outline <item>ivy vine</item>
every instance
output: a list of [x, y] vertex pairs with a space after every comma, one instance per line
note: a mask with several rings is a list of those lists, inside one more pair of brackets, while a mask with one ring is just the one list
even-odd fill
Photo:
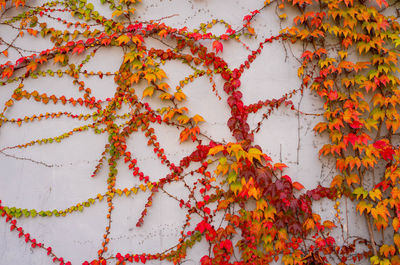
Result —
[[[26, 149], [38, 144], [55, 144], [84, 131], [108, 136], [108, 140], [91, 176], [95, 178], [104, 166], [108, 166], [107, 191], [64, 209], [39, 210], [18, 208], [0, 203], [0, 214], [14, 232], [33, 248], [41, 249], [58, 265], [71, 265], [67, 258], [58, 256], [48, 244], [39, 241], [16, 223], [20, 217], [62, 217], [98, 203], [106, 203], [108, 208], [107, 222], [96, 260], [83, 261], [84, 265], [143, 263], [152, 260], [166, 260], [178, 265], [186, 258], [188, 250], [201, 240], [208, 242], [210, 251], [201, 257], [200, 264], [268, 264], [279, 261], [285, 264], [353, 264], [366, 260], [373, 264], [400, 264], [400, 153], [399, 142], [400, 114], [399, 65], [400, 25], [398, 21], [398, 2], [351, 0], [310, 0], [260, 1], [260, 8], [245, 15], [241, 28], [235, 29], [226, 21], [215, 19], [193, 30], [169, 27], [162, 20], [136, 21], [136, 7], [140, 0], [100, 0], [98, 4], [107, 5], [112, 11], [112, 17], [101, 16], [95, 5], [84, 0], [65, 0], [47, 1], [36, 7], [24, 0], [0, 0], [0, 24], [18, 31], [18, 35], [10, 43], [0, 37], [2, 59], [8, 57], [11, 51], [20, 54], [20, 58], [0, 65], [0, 86], [15, 87], [0, 114], [0, 127], [9, 123], [17, 126], [49, 119], [65, 118], [81, 120], [87, 123], [55, 137], [39, 139], [2, 148], [1, 152], [11, 149]], [[290, 98], [297, 94], [303, 94], [306, 89], [315, 93], [323, 100], [324, 120], [314, 127], [316, 133], [329, 136], [329, 140], [320, 151], [320, 156], [332, 156], [336, 161], [337, 175], [332, 175], [330, 187], [316, 185], [311, 191], [284, 174], [286, 164], [274, 162], [253, 139], [262, 122], [276, 109], [285, 107], [300, 115], [306, 114], [296, 108]], [[175, 246], [159, 253], [111, 253], [108, 249], [115, 196], [132, 197], [139, 193], [147, 193], [147, 201], [135, 226], [142, 226], [158, 192], [166, 193], [187, 213], [185, 223], [181, 228], [181, 236]], [[246, 105], [243, 100], [241, 77], [269, 44], [276, 42], [300, 44], [304, 47], [298, 71], [301, 87], [272, 100], [261, 99], [257, 103]], [[209, 80], [214, 95], [220, 100], [225, 92], [231, 117], [225, 122], [236, 142], [218, 142], [202, 131], [203, 117], [191, 112], [184, 86], [203, 76]], [[137, 131], [142, 131], [154, 153], [170, 172], [157, 180], [144, 174], [138, 165], [137, 158], [127, 150], [127, 140]], [[343, 197], [355, 201], [357, 213], [363, 216], [369, 233], [367, 238], [346, 239], [341, 246], [331, 234], [332, 230], [343, 229], [343, 218], [339, 208]], [[254, 38], [257, 33], [252, 25], [253, 18], [275, 7], [280, 19], [293, 21], [292, 26], [282, 30], [279, 35], [269, 37], [260, 42], [257, 49], [252, 50], [243, 42], [243, 38]], [[180, 143], [191, 141], [198, 145], [176, 165], [169, 160], [154, 130], [156, 124], [180, 128]], [[82, 97], [68, 98], [25, 88], [24, 80], [48, 77], [70, 77]], [[90, 114], [75, 114], [62, 111], [8, 119], [7, 112], [17, 104], [32, 100], [44, 104], [81, 106], [89, 110]], [[83, 66], [95, 57], [97, 50], [118, 46], [123, 52], [123, 61], [115, 73], [86, 71]], [[92, 76], [115, 79], [116, 89], [112, 97], [104, 99], [96, 98], [84, 80]], [[239, 67], [232, 69], [220, 55], [228, 42], [238, 42], [248, 50], [248, 57]], [[174, 88], [170, 87], [164, 65], [171, 60], [187, 65], [193, 72]], [[18, 47], [14, 42], [27, 36], [49, 40], [53, 47], [36, 53]], [[141, 184], [121, 189], [115, 186], [119, 176], [117, 166], [121, 163], [126, 165]], [[334, 220], [324, 220], [312, 207], [313, 201], [332, 200], [337, 213]], [[187, 198], [170, 195], [164, 187], [180, 183], [190, 192]], [[256, 128], [250, 128], [248, 118], [250, 113], [263, 113], [263, 119]], [[150, 38], [169, 43], [166, 49], [152, 48], [146, 44]], [[380, 230], [391, 235], [380, 244], [376, 239]], [[209, 32], [216, 25], [225, 27], [223, 35]], [[63, 31], [51, 26], [47, 19], [68, 29]], [[189, 176], [197, 177], [193, 185], [188, 185], [185, 180]], [[163, 106], [158, 108], [146, 102], [150, 98]], [[224, 79], [224, 87], [218, 88], [216, 78]], [[80, 56], [84, 58], [80, 63], [73, 63], [71, 59]], [[218, 215], [223, 215], [224, 223], [215, 224]], [[297, 13], [294, 17], [288, 17], [286, 10]], [[194, 215], [202, 221], [191, 224]], [[145, 90], [138, 89], [139, 84], [147, 84]], [[4, 19], [12, 11], [13, 15]]]

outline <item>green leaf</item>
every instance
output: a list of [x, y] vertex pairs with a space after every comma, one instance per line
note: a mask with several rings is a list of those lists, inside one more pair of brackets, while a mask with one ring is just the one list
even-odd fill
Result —
[[353, 194], [357, 196], [357, 200], [359, 200], [360, 196], [362, 196], [364, 200], [368, 195], [368, 191], [366, 190], [362, 187], [359, 187], [357, 188], [353, 191]]

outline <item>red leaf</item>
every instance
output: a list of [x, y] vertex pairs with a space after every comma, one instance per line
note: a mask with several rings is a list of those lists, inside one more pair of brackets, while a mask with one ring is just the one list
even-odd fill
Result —
[[212, 48], [216, 50], [216, 52], [217, 54], [220, 50], [221, 52], [223, 51], [223, 47], [222, 43], [216, 40], [213, 42]]

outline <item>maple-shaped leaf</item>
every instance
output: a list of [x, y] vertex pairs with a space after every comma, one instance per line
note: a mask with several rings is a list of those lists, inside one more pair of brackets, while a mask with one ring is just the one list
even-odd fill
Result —
[[242, 188], [242, 184], [239, 182], [234, 182], [230, 184], [230, 188], [234, 193], [236, 196], [240, 191], [241, 193]]
[[368, 191], [366, 190], [362, 187], [357, 187], [359, 188], [354, 189], [353, 194], [355, 194], [357, 197], [357, 201], [360, 197], [361, 195], [364, 200], [368, 195]]
[[255, 187], [253, 187], [249, 189], [248, 194], [249, 198], [251, 196], [255, 198], [257, 200], [260, 195], [260, 194], [259, 190]]
[[357, 185], [360, 181], [360, 179], [358, 175], [356, 174], [350, 174], [350, 175], [346, 177], [346, 181], [349, 187], [350, 186], [352, 185], [350, 184], [356, 183]]
[[300, 190], [304, 189], [304, 186], [298, 182], [293, 182], [293, 184], [292, 184], [295, 189]]
[[128, 43], [130, 40], [129, 36], [125, 35], [122, 35], [116, 39], [118, 43], [118, 45], [120, 45]]
[[369, 192], [369, 196], [374, 202], [376, 199], [381, 200], [382, 198], [382, 194], [380, 190], [378, 189], [374, 189], [370, 191]]
[[275, 214], [277, 213], [276, 208], [271, 205], [269, 205], [264, 211], [264, 216], [266, 220], [270, 219], [274, 220], [275, 218]]
[[367, 214], [368, 213], [372, 211], [371, 210], [373, 206], [372, 204], [367, 204], [367, 202], [363, 200], [362, 202], [361, 200], [361, 202], [357, 204], [356, 208], [360, 213], [361, 216], [366, 209]]
[[182, 92], [179, 91], [175, 93], [174, 96], [178, 101], [181, 101], [185, 99], [186, 97], [186, 95]]
[[31, 71], [32, 73], [37, 67], [37, 63], [35, 61], [31, 61], [27, 66], [27, 72]]
[[215, 40], [212, 45], [213, 49], [217, 50], [216, 51], [217, 54], [220, 50], [221, 52], [223, 51], [223, 47], [222, 43], [216, 40]]
[[261, 151], [259, 149], [255, 148], [250, 148], [248, 151], [247, 155], [247, 159], [252, 162], [254, 158], [260, 161], [261, 161], [261, 156], [263, 155]]
[[134, 37], [133, 35], [131, 39], [132, 41], [132, 42], [138, 45], [142, 45], [141, 44], [144, 40], [142, 36], [140, 35], [134, 35]]
[[379, 250], [380, 254], [386, 257], [390, 256], [388, 255], [391, 254], [389, 255], [394, 255], [396, 251], [395, 247], [392, 245], [388, 245], [384, 244], [386, 245], [382, 245]]
[[312, 218], [308, 218], [304, 223], [303, 225], [306, 230], [313, 230], [315, 227], [315, 223], [313, 219]]
[[195, 123], [196, 124], [200, 123], [198, 122], [203, 122], [204, 121], [203, 117], [197, 114], [193, 116], [192, 119]]
[[387, 1], [383, 0], [375, 0], [377, 4], [378, 4], [381, 9], [382, 5], [386, 7], [388, 7], [388, 5]]
[[177, 119], [180, 124], [186, 124], [189, 120], [190, 118], [188, 116], [184, 115], [180, 115]]
[[333, 179], [330, 185], [331, 189], [332, 188], [336, 186], [340, 188], [342, 186], [343, 178], [341, 175], [336, 175]]

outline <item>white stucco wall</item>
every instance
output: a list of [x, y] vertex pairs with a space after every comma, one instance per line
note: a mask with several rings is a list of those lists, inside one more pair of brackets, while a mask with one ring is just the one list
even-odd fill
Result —
[[[63, 209], [105, 192], [107, 188], [107, 169], [103, 168], [96, 178], [90, 177], [107, 141], [107, 136], [87, 131], [76, 134], [60, 143], [34, 146], [24, 149], [11, 149], [0, 153], [0, 198], [4, 205], [30, 209], [44, 210]], [[322, 117], [300, 115], [282, 106], [262, 126], [254, 141], [277, 162], [283, 162], [290, 167], [284, 171], [294, 180], [300, 182], [307, 188], [314, 188], [319, 183], [329, 185], [330, 177], [335, 174], [334, 164], [328, 160], [320, 161], [318, 151], [326, 140], [315, 134], [312, 130]], [[159, 252], [176, 244], [186, 214], [167, 196], [160, 192], [156, 196], [141, 229], [135, 226], [149, 194], [141, 193], [134, 197], [119, 197], [115, 199], [115, 208], [110, 238], [109, 252], [114, 254], [132, 252]], [[82, 212], [76, 212], [64, 217], [52, 217], [20, 218], [18, 222], [37, 239], [51, 246], [56, 253], [76, 264], [96, 258], [106, 224], [107, 205], [104, 199]], [[287, 92], [298, 88], [300, 84], [297, 74], [298, 63], [297, 59], [301, 54], [301, 47], [294, 46], [283, 48], [281, 41], [266, 45], [262, 53], [241, 78], [245, 104], [254, 103], [261, 99], [279, 98]], [[216, 18], [223, 19], [236, 28], [240, 26], [245, 15], [261, 6], [263, 1], [203, 0], [144, 0], [137, 8], [138, 20], [147, 20], [176, 15], [165, 19], [164, 23], [176, 27], [196, 28], [199, 24]], [[217, 89], [222, 101], [216, 98], [206, 77], [202, 77], [184, 88], [192, 114], [200, 114], [206, 121], [202, 126], [203, 131], [217, 140], [232, 141], [226, 122], [230, 115], [221, 79], [217, 78]], [[28, 123], [20, 127], [15, 124], [4, 124], [0, 130], [0, 149], [40, 138], [53, 137], [89, 122], [60, 118]], [[53, 264], [43, 251], [35, 251], [14, 233], [10, 233], [8, 225], [0, 221], [0, 265], [18, 264]], [[168, 169], [159, 163], [151, 148], [147, 147], [144, 135], [138, 131], [128, 141], [128, 150], [137, 158], [139, 167], [154, 180], [166, 175]], [[79, 92], [68, 76], [48, 78], [26, 80], [24, 89], [69, 97], [79, 96]], [[178, 129], [156, 126], [156, 133], [170, 160], [176, 164], [194, 148], [194, 144], [186, 143], [179, 146]], [[6, 118], [21, 117], [47, 112], [62, 111], [89, 113], [86, 109], [51, 103], [45, 105], [32, 101], [23, 100], [6, 112]], [[279, 34], [281, 21], [275, 14], [274, 8], [266, 8], [253, 22], [259, 37], [255, 40], [244, 40], [253, 50], [262, 38]], [[116, 72], [122, 59], [121, 48], [102, 49], [83, 69]], [[112, 77], [90, 77], [84, 81], [96, 97], [103, 99], [113, 95], [115, 87]], [[222, 56], [232, 68], [237, 67], [247, 58], [249, 52], [236, 42], [225, 43]], [[309, 113], [322, 113], [321, 102], [317, 96], [305, 91], [304, 96], [296, 95], [292, 100], [300, 110]], [[191, 69], [176, 62], [168, 62], [165, 68], [171, 87], [191, 73]], [[120, 188], [136, 184], [126, 166], [120, 163], [116, 186]], [[16, 45], [39, 51], [50, 45], [46, 41], [24, 38]], [[205, 254], [205, 244], [198, 244], [189, 254], [186, 264], [198, 264], [199, 258]], [[17, 84], [12, 84], [0, 88], [0, 106], [8, 99]], [[333, 207], [316, 205], [316, 209], [321, 208], [323, 218], [334, 216]], [[7, 27], [1, 25], [0, 36], [10, 40], [15, 33]], [[257, 115], [250, 115], [249, 122], [251, 127], [255, 127], [263, 114], [261, 110]], [[181, 196], [182, 187], [172, 185], [167, 187], [168, 192]], [[349, 229], [351, 234], [365, 234], [354, 222]], [[147, 40], [148, 45], [166, 47], [154, 40]], [[15, 60], [18, 56], [10, 50], [10, 59]], [[2, 64], [7, 59], [0, 56]], [[165, 264], [158, 261], [149, 264]], [[103, 8], [105, 14], [109, 11]], [[211, 47], [211, 43], [204, 42]]]

